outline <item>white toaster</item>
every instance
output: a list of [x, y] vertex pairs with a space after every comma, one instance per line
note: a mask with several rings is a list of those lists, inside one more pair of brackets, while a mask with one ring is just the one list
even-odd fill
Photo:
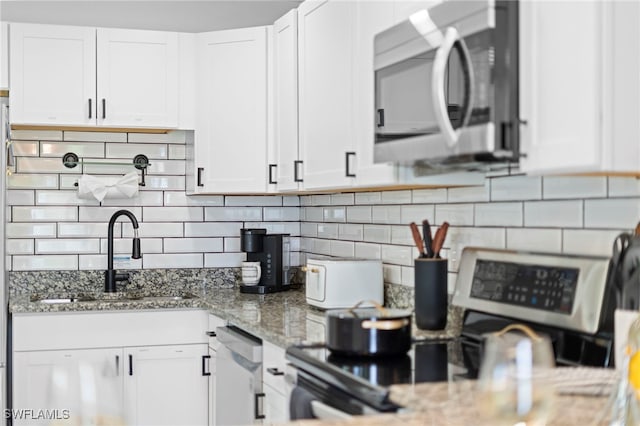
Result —
[[[305, 267], [306, 275], [306, 300], [308, 304], [322, 309], [343, 308], [351, 307], [362, 301], [374, 301], [383, 305], [383, 279], [382, 262], [378, 260], [352, 259], [308, 259]], [[367, 307], [374, 306], [370, 303], [364, 303], [360, 306]]]

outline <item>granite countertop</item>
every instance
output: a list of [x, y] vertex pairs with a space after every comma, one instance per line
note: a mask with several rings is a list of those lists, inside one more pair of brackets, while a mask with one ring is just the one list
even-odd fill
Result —
[[[299, 289], [263, 295], [240, 293], [236, 286], [229, 288], [213, 288], [199, 294], [179, 292], [175, 293], [158, 292], [146, 293], [147, 298], [131, 299], [124, 294], [91, 293], [96, 300], [84, 301], [86, 294], [61, 292], [44, 294], [32, 293], [12, 294], [9, 301], [9, 309], [12, 314], [64, 312], [133, 310], [150, 309], [204, 309], [253, 335], [283, 348], [294, 344], [323, 342], [325, 330], [324, 325], [324, 312], [306, 303], [304, 289]], [[448, 325], [446, 329], [433, 331], [418, 330], [413, 321], [413, 336], [417, 339], [435, 339], [452, 338], [459, 334], [461, 318], [461, 312], [452, 306], [449, 311]], [[37, 300], [44, 297], [50, 299], [75, 297], [79, 300], [68, 303], [44, 303]], [[188, 293], [191, 297], [179, 301], [156, 296], [168, 296]]]

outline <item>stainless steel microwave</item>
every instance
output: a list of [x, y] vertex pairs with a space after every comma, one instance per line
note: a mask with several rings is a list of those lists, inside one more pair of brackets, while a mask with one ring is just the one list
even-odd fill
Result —
[[375, 125], [374, 154], [375, 162], [393, 162], [404, 165], [419, 166], [424, 170], [455, 169], [488, 169], [497, 164], [508, 164], [517, 161], [519, 154], [518, 65], [518, 1], [473, 0], [469, 1], [447, 1], [413, 14], [406, 20], [376, 35], [374, 48], [375, 98]]

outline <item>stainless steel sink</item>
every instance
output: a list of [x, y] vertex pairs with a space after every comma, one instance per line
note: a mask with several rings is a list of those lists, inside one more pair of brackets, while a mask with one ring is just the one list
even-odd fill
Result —
[[190, 300], [196, 298], [195, 294], [184, 292], [161, 295], [145, 295], [138, 293], [125, 293], [120, 292], [116, 293], [105, 293], [87, 294], [68, 296], [54, 295], [32, 294], [29, 300], [34, 303], [55, 304], [94, 302], [119, 302], [142, 301], [156, 302], [169, 301], [175, 301]]
[[31, 302], [35, 302], [49, 304], [77, 303], [78, 302], [91, 302], [96, 300], [96, 298], [91, 296], [77, 296], [67, 297], [49, 296], [33, 295], [29, 298]]

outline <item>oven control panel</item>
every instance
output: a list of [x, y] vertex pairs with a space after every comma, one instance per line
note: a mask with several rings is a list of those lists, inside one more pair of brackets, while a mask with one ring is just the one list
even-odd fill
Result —
[[589, 256], [573, 256], [549, 253], [539, 253], [471, 247], [466, 247], [462, 252], [456, 285], [452, 303], [463, 308], [495, 315], [579, 331], [592, 334], [598, 331], [604, 301], [609, 258]]

